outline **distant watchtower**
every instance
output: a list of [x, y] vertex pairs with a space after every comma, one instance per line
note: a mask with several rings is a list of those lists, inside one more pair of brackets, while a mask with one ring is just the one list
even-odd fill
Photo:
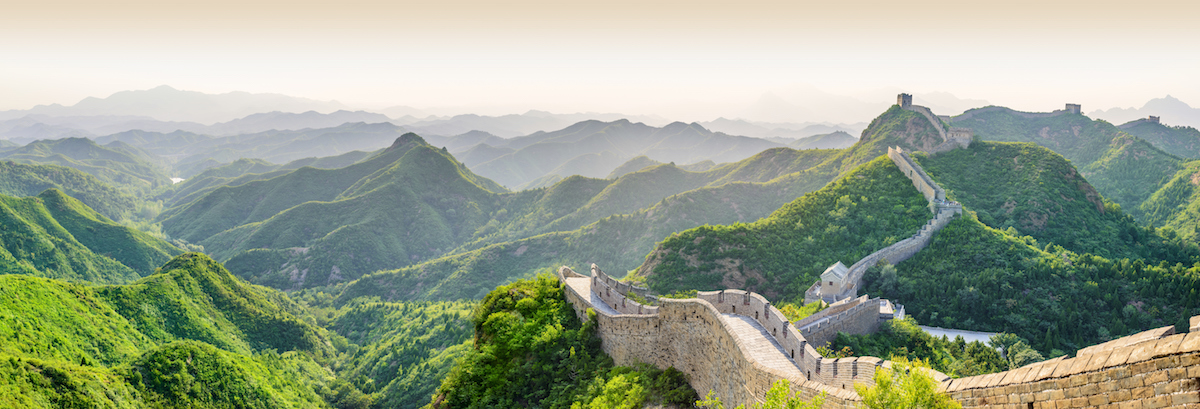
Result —
[[1081, 105], [1079, 104], [1075, 104], [1067, 103], [1065, 106], [1065, 111], [1070, 114], [1081, 114]]
[[1160, 117], [1158, 116], [1149, 116], [1147, 120], [1148, 122], [1158, 124], [1160, 123]]
[[898, 95], [897, 100], [897, 104], [902, 108], [908, 108], [912, 106], [912, 97], [910, 94], [902, 93]]

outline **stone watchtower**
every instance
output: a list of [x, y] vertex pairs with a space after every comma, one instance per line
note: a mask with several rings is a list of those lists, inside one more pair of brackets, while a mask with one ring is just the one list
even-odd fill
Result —
[[897, 100], [897, 104], [902, 108], [908, 108], [912, 106], [912, 97], [910, 94], [902, 93], [898, 95]]
[[1151, 123], [1158, 124], [1160, 123], [1160, 117], [1158, 116], [1149, 116], [1147, 121]]
[[1065, 111], [1070, 114], [1081, 114], [1081, 105], [1079, 104], [1075, 104], [1067, 103], [1065, 106]]

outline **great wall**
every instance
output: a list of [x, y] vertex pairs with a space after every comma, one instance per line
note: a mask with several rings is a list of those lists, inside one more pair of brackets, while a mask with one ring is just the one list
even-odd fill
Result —
[[[789, 322], [782, 313], [760, 294], [737, 290], [698, 292], [695, 298], [683, 299], [655, 298], [651, 291], [614, 279], [592, 264], [590, 277], [563, 266], [557, 271], [567, 299], [581, 319], [596, 319], [603, 349], [619, 366], [644, 362], [661, 368], [674, 367], [688, 375], [690, 385], [702, 395], [711, 390], [730, 406], [760, 402], [773, 383], [784, 378], [803, 399], [825, 394], [825, 408], [858, 408], [862, 400], [853, 389], [854, 384], [873, 386], [875, 371], [892, 363], [875, 357], [824, 358], [814, 349], [832, 340], [838, 332], [865, 334], [875, 332], [881, 323], [893, 318], [897, 307], [885, 300], [856, 295], [863, 272], [882, 259], [894, 264], [919, 252], [943, 226], [963, 211], [961, 205], [946, 201], [945, 193], [905, 151], [890, 147], [888, 155], [930, 202], [934, 217], [916, 234], [863, 258], [845, 271], [831, 306], [796, 323]], [[954, 379], [936, 371], [928, 372], [939, 384], [939, 389], [966, 408], [1051, 409], [1086, 407], [1109, 408], [1200, 408], [1200, 316], [1192, 317], [1188, 334], [1176, 334], [1172, 326], [1155, 329], [1079, 350], [1074, 358], [1061, 357], [998, 373]], [[814, 285], [818, 299], [823, 297], [820, 282]], [[629, 295], [658, 305], [642, 305]], [[927, 116], [938, 127], [941, 122]]]

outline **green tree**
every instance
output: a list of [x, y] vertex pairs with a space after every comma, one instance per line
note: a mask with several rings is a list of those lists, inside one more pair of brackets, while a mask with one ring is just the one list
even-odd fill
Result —
[[[794, 395], [791, 391], [789, 381], [784, 378], [775, 382], [768, 391], [763, 403], [755, 403], [751, 408], [756, 409], [820, 409], [826, 400], [824, 392], [810, 400], [804, 400], [798, 391]], [[711, 390], [703, 400], [697, 401], [696, 406], [708, 409], [726, 409], [723, 403]], [[745, 405], [740, 405], [735, 409], [745, 409]]]
[[892, 368], [880, 367], [874, 375], [875, 386], [855, 385], [855, 389], [862, 398], [865, 406], [872, 409], [938, 409], [961, 408], [960, 404], [950, 399], [948, 395], [936, 391], [938, 383], [929, 375], [929, 365], [918, 359], [910, 361], [902, 357], [897, 357], [892, 360]]

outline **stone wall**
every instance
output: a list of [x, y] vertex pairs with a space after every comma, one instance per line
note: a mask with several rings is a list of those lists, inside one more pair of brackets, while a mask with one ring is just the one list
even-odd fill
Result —
[[593, 290], [610, 306], [622, 314], [656, 314], [659, 307], [641, 304], [627, 297], [628, 292], [632, 292], [639, 296], [652, 302], [657, 302], [658, 298], [652, 295], [648, 289], [621, 282], [606, 275], [594, 263], [591, 267], [592, 273], [591, 277]]
[[1001, 373], [950, 380], [942, 383], [941, 388], [966, 408], [1064, 408], [1087, 407], [1113, 408], [1194, 408], [1200, 405], [1200, 333], [1195, 330], [1186, 334], [1175, 334], [1172, 326], [1141, 333], [1078, 351], [1075, 358], [1044, 361]]
[[888, 156], [906, 176], [912, 180], [914, 187], [924, 195], [928, 201], [945, 200], [945, 191], [937, 185], [909, 155], [900, 148], [888, 147]]
[[949, 141], [949, 139], [942, 123], [938, 117], [933, 114], [929, 108], [923, 106], [911, 105], [912, 106], [902, 107], [907, 110], [921, 114], [927, 118], [931, 124], [931, 125], [939, 134], [943, 141]]
[[838, 332], [861, 335], [870, 334], [876, 332], [881, 324], [880, 310], [882, 299], [870, 299], [865, 295], [853, 300], [852, 307], [830, 314], [814, 315], [811, 321], [801, 321], [796, 324], [804, 338], [817, 347], [826, 346], [836, 339]]
[[[658, 313], [643, 315], [596, 313], [604, 350], [621, 366], [643, 361], [661, 367], [673, 366], [689, 375], [691, 386], [702, 393], [712, 390], [727, 403], [746, 404], [759, 403], [773, 382], [785, 378], [807, 399], [823, 392], [827, 394], [826, 408], [854, 408], [862, 400], [849, 389], [856, 383], [869, 385], [876, 369], [892, 364], [872, 357], [825, 359], [817, 356], [808, 339], [794, 327], [783, 323], [782, 315], [759, 295], [738, 290], [700, 293], [699, 298], [682, 300], [664, 299]], [[1000, 373], [956, 379], [934, 372], [940, 389], [967, 408], [1186, 408], [1200, 407], [1200, 317], [1194, 317], [1190, 333], [1175, 335], [1173, 327], [1159, 328], [1079, 350], [1075, 358], [1059, 358]], [[760, 310], [757, 321], [771, 332], [789, 334], [778, 341], [786, 351], [796, 350], [796, 361], [802, 373], [783, 373], [755, 362], [720, 314], [740, 314]], [[591, 295], [578, 294], [571, 285], [565, 288], [566, 297], [584, 319]], [[870, 310], [867, 302], [837, 311], [839, 315], [853, 314], [856, 308]], [[559, 270], [560, 277], [584, 277], [564, 267]]]
[[1061, 115], [1067, 112], [1063, 110], [1057, 110], [1047, 113], [1037, 113], [1017, 111], [1009, 108], [996, 106], [990, 106], [982, 108], [970, 110], [954, 118], [955, 122], [969, 119], [977, 114], [1000, 111], [1007, 111], [1013, 115], [1028, 119], [1033, 118], [1046, 118]]
[[[782, 314], [758, 294], [731, 291], [706, 293], [704, 297], [718, 300], [719, 308], [704, 298], [682, 299], [660, 299], [660, 305], [654, 314], [609, 314], [594, 308], [603, 349], [619, 366], [646, 362], [660, 368], [674, 367], [689, 376], [689, 384], [702, 395], [711, 390], [729, 406], [761, 402], [774, 381], [788, 379], [793, 391], [808, 399], [822, 393], [826, 394], [826, 408], [857, 408], [861, 400], [853, 391], [824, 384], [819, 378], [831, 382], [841, 380], [849, 385], [874, 372], [873, 361], [864, 359], [844, 362], [839, 369], [836, 361], [814, 357], [816, 351], [802, 342], [802, 338], [794, 327], [781, 325]], [[722, 309], [731, 311], [736, 307], [742, 311], [756, 310], [760, 312], [758, 322], [775, 322], [774, 329], [777, 334], [782, 327], [790, 340], [784, 347], [807, 347], [810, 365], [816, 372], [823, 368], [824, 377], [808, 378], [798, 371], [786, 373], [764, 366], [750, 358], [751, 354], [733, 334], [732, 330], [721, 317]], [[586, 311], [592, 307], [590, 294], [580, 294], [568, 284], [564, 290], [567, 299], [581, 318], [587, 319]], [[563, 266], [558, 273], [561, 281], [574, 277], [584, 277], [603, 286], [603, 281], [581, 275]], [[871, 362], [871, 368], [860, 368]]]

